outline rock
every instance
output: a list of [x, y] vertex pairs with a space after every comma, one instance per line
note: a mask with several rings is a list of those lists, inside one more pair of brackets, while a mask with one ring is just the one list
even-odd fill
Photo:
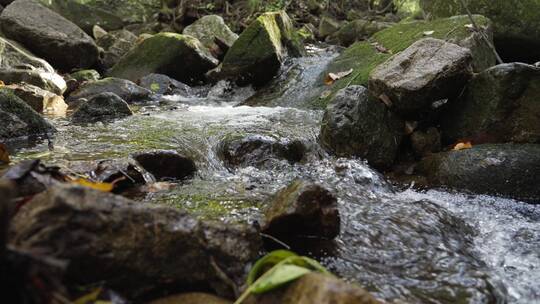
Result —
[[94, 26], [97, 25], [106, 30], [116, 30], [122, 28], [124, 24], [122, 19], [113, 14], [108, 11], [98, 8], [89, 6], [79, 1], [69, 0], [39, 0], [46, 6], [72, 22], [78, 26], [88, 34], [91, 35]]
[[75, 92], [71, 93], [67, 101], [72, 102], [85, 97], [87, 99], [95, 95], [102, 93], [113, 93], [117, 95], [128, 103], [132, 103], [146, 101], [150, 99], [152, 95], [152, 92], [144, 88], [138, 86], [134, 83], [128, 80], [109, 77], [98, 81], [83, 83]]
[[309, 304], [313, 303], [322, 304], [381, 304], [369, 292], [354, 284], [348, 283], [333, 276], [316, 273], [310, 273], [303, 276], [289, 285], [285, 291], [278, 290], [251, 297], [245, 304], [270, 304], [274, 303], [289, 304]]
[[33, 85], [45, 90], [52, 92], [56, 94], [61, 95], [66, 91], [67, 85], [64, 79], [59, 75], [55, 73], [44, 72], [39, 70], [11, 69], [0, 69], [0, 79], [6, 84], [16, 84], [25, 83]]
[[392, 110], [407, 118], [421, 119], [432, 114], [437, 109], [435, 105], [443, 100], [450, 101], [458, 97], [467, 82], [472, 75], [472, 57], [469, 49], [438, 39], [426, 38], [416, 42], [404, 51], [392, 57], [372, 71], [369, 78], [369, 89], [371, 93], [378, 97], [384, 94], [388, 97], [392, 104]]
[[47, 8], [34, 0], [17, 0], [4, 9], [0, 17], [0, 27], [3, 33], [9, 38], [21, 43], [36, 54], [49, 62], [55, 67], [59, 69], [68, 71], [75, 68], [87, 68], [92, 66], [97, 62], [98, 56], [98, 49], [92, 38], [85, 33], [73, 23]]
[[540, 182], [540, 145], [528, 144], [486, 144], [474, 146], [470, 149], [434, 154], [423, 159], [416, 168], [417, 173], [426, 176], [431, 184], [437, 186], [445, 186], [461, 190], [467, 190], [475, 193], [497, 195], [523, 200], [540, 202], [540, 190], [538, 186]]
[[[222, 56], [234, 43], [238, 39], [238, 35], [231, 31], [229, 27], [225, 23], [222, 17], [215, 15], [207, 15], [194, 22], [183, 30], [183, 34], [192, 36], [200, 40], [202, 44], [212, 52], [212, 54], [216, 54], [215, 58], [222, 58]], [[222, 49], [218, 43], [224, 44], [225, 49]]]
[[123, 30], [113, 31], [109, 32], [98, 38], [96, 40], [97, 45], [103, 49], [101, 61], [104, 67], [108, 69], [112, 67], [126, 54], [136, 45], [138, 37], [129, 31], [122, 29]]
[[2, 122], [0, 125], [0, 139], [4, 140], [19, 137], [38, 135], [55, 132], [55, 128], [23, 101], [12, 93], [4, 89], [0, 89], [0, 121]]
[[141, 169], [132, 161], [123, 159], [112, 159], [108, 160], [102, 160], [96, 163], [96, 161], [79, 161], [77, 162], [71, 161], [69, 169], [74, 172], [83, 176], [89, 176], [94, 181], [104, 183], [114, 183], [114, 188], [112, 192], [116, 194], [122, 193], [135, 187], [144, 185], [146, 182]]
[[54, 68], [48, 63], [45, 60], [38, 58], [29, 51], [22, 46], [15, 42], [4, 38], [0, 37], [0, 70], [11, 69], [25, 69], [32, 70], [36, 69], [44, 72], [51, 73], [55, 73]]
[[190, 86], [175, 80], [165, 75], [161, 74], [149, 74], [149, 75], [142, 77], [138, 82], [141, 87], [151, 90], [154, 94], [169, 95], [192, 96], [196, 95], [194, 91]]
[[224, 162], [227, 167], [232, 168], [252, 166], [259, 167], [270, 166], [273, 161], [285, 160], [291, 163], [297, 163], [302, 161], [306, 156], [308, 149], [305, 144], [298, 140], [281, 140], [267, 136], [257, 135], [247, 135], [249, 136], [228, 137], [222, 140], [218, 148], [218, 155]]
[[340, 28], [340, 29], [329, 37], [330, 41], [347, 47], [356, 42], [359, 41], [365, 40], [370, 37], [374, 34], [384, 29], [389, 28], [395, 25], [394, 23], [382, 22], [359, 19], [348, 23]]
[[148, 304], [232, 304], [232, 302], [209, 294], [201, 293], [186, 293], [167, 297], [149, 302]]
[[383, 103], [370, 98], [366, 88], [359, 86], [351, 86], [338, 92], [325, 112], [322, 123], [321, 131], [319, 139], [322, 146], [341, 157], [349, 157], [354, 156], [363, 158], [372, 166], [379, 169], [385, 169], [392, 165], [396, 157], [403, 136], [404, 124], [387, 109]]
[[323, 16], [320, 21], [318, 30], [319, 38], [323, 39], [333, 34], [339, 30], [341, 25], [339, 22], [332, 18], [327, 16]]
[[295, 180], [286, 188], [277, 193], [270, 203], [268, 208], [265, 212], [265, 223], [262, 229], [265, 233], [276, 237], [280, 239], [290, 239], [296, 236], [313, 236], [331, 239], [336, 237], [340, 231], [340, 217], [337, 202], [337, 198], [329, 191], [319, 185], [299, 180]]
[[138, 153], [132, 156], [139, 165], [151, 174], [158, 180], [181, 180], [192, 177], [196, 173], [197, 168], [193, 160], [181, 155], [174, 151], [155, 151], [151, 152]]
[[21, 209], [13, 221], [13, 234], [12, 243], [19, 248], [29, 250], [40, 248], [40, 252], [53, 257], [70, 261], [66, 274], [66, 281], [74, 285], [106, 281], [109, 287], [133, 299], [153, 291], [163, 290], [168, 285], [185, 291], [204, 289], [225, 297], [232, 296], [234, 290], [244, 282], [246, 266], [257, 257], [261, 242], [258, 232], [254, 228], [241, 224], [224, 224], [200, 221], [179, 210], [129, 200], [121, 197], [87, 188], [70, 186], [57, 186], [49, 189], [44, 193], [37, 195]]
[[126, 102], [119, 96], [113, 93], [102, 93], [93, 96], [87, 101], [82, 104], [73, 114], [71, 118], [73, 123], [83, 124], [99, 122], [105, 122], [127, 117], [133, 115], [133, 113]]
[[285, 12], [280, 12], [266, 13], [260, 16], [254, 21], [250, 25], [240, 36], [226, 54], [222, 64], [220, 73], [222, 78], [236, 79], [241, 84], [251, 83], [257, 86], [261, 86], [271, 80], [277, 73], [284, 59], [288, 53], [292, 55], [298, 55], [302, 53], [303, 49], [298, 40], [291, 21]]
[[[314, 104], [326, 105], [339, 90], [348, 85], [362, 85], [367, 86], [370, 72], [393, 55], [403, 51], [417, 41], [426, 37], [424, 33], [433, 31], [429, 37], [447, 41], [469, 49], [472, 54], [474, 72], [480, 72], [496, 64], [495, 57], [492, 51], [482, 39], [479, 33], [471, 31], [465, 26], [471, 22], [468, 16], [455, 16], [457, 17], [427, 21], [402, 22], [392, 27], [376, 33], [368, 41], [358, 42], [349, 47], [339, 56], [332, 61], [320, 75], [319, 87], [312, 90], [320, 92]], [[324, 85], [323, 79], [330, 73], [337, 73], [350, 70], [354, 70], [349, 76], [339, 79], [330, 87]], [[491, 25], [489, 19], [477, 15], [473, 16], [475, 23], [481, 26], [488, 38], [492, 38]], [[328, 90], [331, 94], [320, 94]]]
[[70, 74], [69, 76], [73, 79], [79, 82], [83, 82], [98, 81], [101, 77], [101, 75], [95, 70], [81, 70]]
[[150, 21], [153, 15], [159, 12], [162, 8], [162, 4], [161, 0], [116, 0], [112, 1], [96, 0], [70, 0], [75, 2], [82, 3], [94, 9], [101, 9], [121, 18], [126, 24], [143, 23]]
[[469, 83], [465, 92], [457, 102], [449, 105], [449, 109], [445, 110], [441, 125], [443, 134], [448, 144], [456, 141], [466, 139], [474, 143], [499, 142], [540, 143], [540, 68], [520, 63], [509, 63], [495, 66], [475, 76]]
[[42, 89], [36, 86], [24, 83], [4, 86], [5, 89], [10, 91], [33, 108], [36, 112], [50, 115], [61, 116], [65, 116], [68, 106], [64, 101], [63, 97]]
[[160, 33], [144, 40], [124, 56], [121, 59], [117, 64], [113, 66], [109, 73], [109, 76], [127, 79], [134, 81], [149, 74], [154, 73], [164, 74], [180, 81], [190, 84], [198, 83], [204, 79], [204, 74], [217, 66], [218, 62], [197, 39], [192, 37], [173, 33]]
[[[516, 61], [533, 62], [540, 57], [540, 3], [536, 0], [525, 0], [514, 2], [503, 0], [471, 0], [466, 3], [471, 13], [481, 14], [491, 19], [494, 25], [494, 32], [495, 44], [502, 57], [508, 61]], [[467, 13], [459, 0], [421, 0], [420, 3], [424, 11], [434, 17], [445, 17]]]
[[441, 151], [441, 136], [438, 130], [433, 127], [429, 127], [426, 131], [418, 130], [411, 134], [411, 143], [413, 150], [417, 156], [422, 156]]

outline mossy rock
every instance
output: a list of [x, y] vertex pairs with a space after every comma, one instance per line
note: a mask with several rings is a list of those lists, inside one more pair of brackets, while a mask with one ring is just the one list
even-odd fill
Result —
[[215, 42], [215, 39], [218, 39], [228, 47], [231, 47], [238, 38], [238, 35], [231, 31], [229, 27], [225, 23], [222, 17], [217, 15], [206, 15], [184, 29], [183, 34], [192, 36], [200, 40], [204, 46], [211, 50], [218, 47]]
[[89, 6], [79, 2], [71, 0], [40, 0], [43, 4], [77, 25], [87, 33], [92, 35], [92, 30], [95, 24], [107, 30], [114, 30], [122, 28], [124, 24], [121, 18], [103, 9]]
[[239, 79], [241, 83], [252, 83], [256, 85], [263, 85], [273, 78], [277, 73], [284, 58], [289, 54], [296, 56], [303, 54], [303, 48], [298, 35], [295, 31], [291, 21], [284, 11], [266, 13], [260, 16], [254, 21], [250, 25], [239, 37], [227, 53], [223, 61], [221, 72], [221, 77]]
[[[508, 57], [513, 60], [521, 59], [526, 61], [535, 60], [540, 60], [540, 0], [521, 0], [517, 1], [501, 0], [467, 0], [467, 6], [471, 12], [477, 14], [481, 14], [489, 18], [493, 21], [495, 36], [495, 41], [503, 57]], [[446, 17], [454, 15], [465, 14], [466, 10], [462, 5], [460, 0], [421, 0], [420, 3], [424, 11], [433, 17], [438, 18]]]
[[[334, 94], [339, 90], [350, 85], [367, 85], [370, 73], [376, 67], [387, 60], [394, 54], [401, 52], [417, 41], [426, 37], [426, 33], [431, 33], [429, 37], [446, 40], [471, 49], [473, 56], [473, 65], [476, 71], [480, 71], [495, 65], [494, 55], [486, 44], [480, 38], [478, 33], [474, 33], [465, 25], [470, 24], [470, 19], [466, 16], [457, 16], [452, 18], [440, 19], [433, 21], [418, 21], [402, 23], [374, 34], [369, 41], [357, 42], [347, 49], [330, 64], [320, 77], [320, 85], [319, 89], [323, 95], [312, 102], [323, 109]], [[348, 76], [338, 80], [330, 87], [323, 87], [325, 76], [329, 73], [336, 73], [349, 70], [353, 69], [352, 73]], [[490, 36], [491, 20], [476, 14], [474, 18], [477, 25], [486, 29], [486, 33]]]
[[149, 74], [154, 73], [164, 74], [180, 81], [192, 84], [200, 81], [204, 79], [204, 74], [211, 69], [216, 67], [218, 63], [216, 59], [212, 57], [203, 45], [194, 37], [172, 33], [160, 33], [146, 39], [136, 46], [122, 58], [109, 72], [109, 76], [135, 81]]
[[70, 74], [69, 76], [74, 79], [80, 82], [91, 81], [97, 81], [101, 78], [100, 74], [96, 70], [90, 69], [88, 70], [81, 70]]
[[86, 5], [95, 8], [107, 11], [116, 16], [120, 17], [125, 23], [138, 23], [145, 22], [151, 19], [152, 15], [159, 11], [161, 8], [161, 0], [69, 0], [71, 1]]
[[55, 128], [22, 100], [10, 91], [5, 89], [0, 89], [0, 122], [0, 139], [9, 139], [19, 137], [44, 134], [47, 133], [54, 132]]

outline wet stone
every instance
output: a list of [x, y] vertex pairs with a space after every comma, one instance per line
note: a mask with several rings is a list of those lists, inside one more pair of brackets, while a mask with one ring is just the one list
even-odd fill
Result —
[[82, 98], [88, 99], [95, 95], [103, 93], [113, 93], [115, 94], [130, 104], [137, 102], [149, 101], [152, 95], [151, 91], [141, 87], [128, 80], [110, 77], [101, 80], [83, 83], [75, 92], [71, 93], [67, 100], [70, 103]]
[[153, 151], [151, 152], [145, 152], [134, 154], [132, 157], [136, 160], [139, 165], [151, 174], [158, 180], [182, 180], [191, 177], [196, 173], [197, 169], [196, 165], [193, 160], [174, 151]]
[[102, 93], [92, 97], [81, 105], [73, 114], [71, 118], [72, 122], [79, 124], [84, 123], [107, 122], [127, 117], [133, 115], [133, 113], [127, 103], [117, 95], [113, 93]]

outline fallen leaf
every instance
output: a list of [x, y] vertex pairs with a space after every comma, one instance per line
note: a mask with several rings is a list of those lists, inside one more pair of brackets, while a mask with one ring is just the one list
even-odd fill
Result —
[[431, 30], [432, 31], [427, 31], [423, 32], [424, 36], [429, 36], [433, 35], [435, 31]]
[[376, 42], [374, 43], [372, 43], [372, 44], [378, 52], [382, 53], [391, 54], [392, 52], [380, 44]]
[[71, 183], [79, 185], [104, 192], [111, 192], [114, 188], [114, 183], [107, 183], [95, 182], [82, 178], [78, 178], [73, 180], [72, 179]]
[[10, 162], [10, 158], [9, 153], [6, 146], [4, 144], [0, 143], [0, 164], [9, 164]]
[[463, 142], [459, 143], [454, 146], [453, 150], [456, 151], [467, 149], [468, 149], [472, 148], [472, 144], [469, 140], [468, 142]]
[[387, 95], [383, 93], [379, 96], [379, 100], [381, 100], [387, 107], [391, 108], [393, 104], [391, 100]]
[[6, 86], [5, 85], [5, 84], [1, 79], [0, 81], [0, 87]]
[[324, 81], [326, 85], [331, 85], [336, 81], [349, 75], [353, 72], [353, 69], [351, 69], [346, 71], [335, 73], [328, 73]]

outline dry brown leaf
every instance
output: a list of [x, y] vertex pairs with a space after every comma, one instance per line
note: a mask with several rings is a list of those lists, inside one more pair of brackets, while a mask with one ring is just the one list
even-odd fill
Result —
[[9, 153], [6, 146], [4, 144], [0, 143], [0, 164], [9, 164], [10, 162], [10, 158]]
[[378, 52], [383, 53], [389, 54], [393, 53], [382, 45], [376, 42], [374, 43], [372, 43], [372, 44]]
[[383, 93], [379, 96], [379, 100], [381, 100], [387, 107], [391, 108], [393, 104], [391, 100], [387, 95]]
[[353, 69], [351, 69], [346, 71], [335, 73], [328, 73], [324, 81], [326, 85], [331, 85], [336, 81], [349, 75], [353, 72]]
[[472, 148], [472, 143], [469, 141], [465, 142], [461, 142], [455, 145], [453, 149], [454, 151], [465, 150], [463, 149], [468, 149]]

